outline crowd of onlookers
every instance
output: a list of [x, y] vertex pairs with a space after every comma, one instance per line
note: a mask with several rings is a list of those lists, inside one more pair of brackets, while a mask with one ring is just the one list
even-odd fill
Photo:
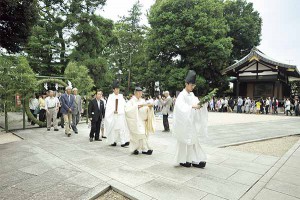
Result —
[[252, 113], [257, 114], [278, 114], [280, 107], [282, 111], [283, 109], [283, 113], [287, 115], [293, 115], [293, 112], [296, 116], [300, 115], [299, 98], [290, 99], [292, 98], [285, 98], [281, 101], [273, 97], [255, 99], [247, 97], [247, 98], [238, 97], [237, 99], [230, 97], [225, 97], [223, 98], [213, 98], [209, 103], [209, 110], [217, 112], [232, 112], [252, 114]]
[[[208, 107], [209, 111], [218, 112], [232, 112], [252, 114], [278, 114], [278, 112], [282, 112], [286, 115], [293, 115], [300, 116], [300, 107], [298, 98], [284, 98], [283, 100], [279, 100], [273, 97], [255, 99], [247, 97], [245, 98], [240, 97], [236, 98], [230, 97], [223, 97], [219, 98], [215, 97], [209, 102]], [[62, 129], [64, 126], [64, 120], [61, 113], [61, 97], [64, 93], [53, 91], [49, 91], [38, 95], [40, 96], [33, 95], [29, 102], [29, 107], [31, 112], [35, 118], [39, 119], [39, 121], [46, 122], [48, 117], [48, 121], [50, 120], [49, 115], [49, 105], [56, 107], [54, 111], [51, 115], [56, 114], [56, 119], [60, 118]], [[154, 110], [156, 114], [162, 112], [163, 106], [163, 101], [167, 98], [163, 95], [159, 95], [155, 97], [145, 96], [146, 102], [154, 105]], [[84, 95], [81, 100], [80, 113], [81, 116], [87, 116], [87, 108], [88, 98]], [[174, 111], [173, 110], [175, 104], [176, 98], [175, 96], [171, 97], [172, 103], [170, 106], [170, 111]], [[130, 96], [124, 98], [127, 102], [130, 98]], [[35, 123], [28, 118], [29, 123], [33, 124]], [[107, 98], [103, 97], [104, 102], [106, 102]], [[74, 91], [74, 95], [78, 91]], [[52, 122], [54, 117], [51, 117]]]

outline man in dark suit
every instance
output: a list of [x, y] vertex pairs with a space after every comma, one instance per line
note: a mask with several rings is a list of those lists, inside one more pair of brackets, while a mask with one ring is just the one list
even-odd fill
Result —
[[105, 115], [105, 111], [104, 104], [103, 100], [101, 100], [103, 95], [102, 91], [97, 91], [96, 96], [97, 97], [90, 101], [89, 106], [88, 113], [89, 119], [91, 122], [90, 141], [91, 143], [95, 137], [95, 141], [101, 141], [103, 140], [99, 139], [100, 128], [101, 122]]
[[72, 118], [72, 114], [74, 111], [74, 97], [71, 93], [72, 88], [69, 86], [67, 86], [66, 89], [66, 93], [63, 94], [60, 99], [61, 105], [61, 112], [63, 116], [64, 119], [65, 133], [69, 137], [71, 136], [71, 132], [70, 130]]

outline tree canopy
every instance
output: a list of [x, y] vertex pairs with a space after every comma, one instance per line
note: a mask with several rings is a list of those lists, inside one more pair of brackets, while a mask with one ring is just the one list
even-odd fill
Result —
[[250, 52], [252, 48], [259, 45], [261, 40], [261, 34], [262, 20], [258, 12], [253, 9], [253, 3], [249, 3], [245, 0], [231, 0], [223, 2], [225, 6], [224, 9], [224, 16], [230, 28], [227, 35], [233, 39], [232, 42], [233, 46], [232, 51], [230, 58], [231, 58], [230, 63], [234, 63], [234, 60], [239, 60]]
[[[157, 1], [151, 8], [149, 17], [148, 17], [151, 28], [149, 35], [149, 52], [150, 58], [159, 62], [164, 73], [171, 75], [175, 73], [179, 77], [184, 77], [187, 69], [194, 69], [199, 76], [198, 83], [198, 88], [200, 93], [204, 93], [212, 87], [220, 87], [222, 82], [222, 77], [220, 71], [227, 65], [226, 61], [230, 55], [232, 47], [232, 39], [226, 35], [230, 29], [223, 16], [224, 10], [224, 6], [222, 2], [218, 0], [165, 0], [163, 1]], [[172, 82], [177, 88], [176, 79], [172, 79], [173, 76], [165, 76], [165, 82], [167, 89]], [[182, 86], [184, 79], [181, 80]]]
[[13, 53], [20, 52], [24, 46], [27, 42], [30, 35], [32, 26], [36, 23], [38, 17], [37, 0], [1, 0], [0, 3], [0, 46], [8, 51], [8, 52]]

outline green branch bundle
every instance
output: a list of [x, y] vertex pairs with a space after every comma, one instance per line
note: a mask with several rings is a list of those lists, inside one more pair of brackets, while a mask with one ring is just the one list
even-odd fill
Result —
[[216, 94], [218, 90], [218, 88], [215, 88], [205, 96], [199, 98], [200, 103], [199, 101], [198, 105], [200, 105], [200, 107], [203, 107], [204, 104], [209, 102]]

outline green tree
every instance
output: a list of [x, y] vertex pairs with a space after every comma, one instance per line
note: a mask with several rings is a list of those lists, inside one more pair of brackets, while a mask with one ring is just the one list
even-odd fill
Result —
[[[5, 110], [5, 130], [8, 131], [8, 120], [7, 113], [8, 109], [12, 104], [15, 95], [20, 93], [24, 104], [24, 99], [32, 94], [36, 88], [36, 79], [34, 73], [30, 67], [28, 62], [25, 57], [0, 56], [0, 88], [1, 100], [4, 106]], [[23, 119], [25, 118], [25, 111], [23, 108]], [[25, 126], [25, 121], [23, 120], [23, 128]]]
[[[160, 74], [164, 73], [166, 74], [163, 80], [166, 84], [166, 88], [174, 86], [178, 87], [180, 83], [183, 87], [183, 79], [178, 80], [177, 77], [184, 77], [187, 69], [194, 69], [199, 76], [198, 83], [198, 94], [206, 93], [210, 88], [221, 87], [223, 78], [220, 72], [227, 64], [226, 62], [230, 55], [232, 47], [231, 38], [227, 36], [229, 28], [223, 15], [224, 11], [222, 2], [218, 0], [165, 0], [163, 1], [158, 1], [152, 6], [148, 17], [151, 28], [148, 39], [148, 50], [151, 59], [156, 61], [161, 67], [155, 73]], [[176, 77], [172, 76], [172, 72], [176, 74]], [[175, 70], [177, 68], [182, 70]], [[182, 88], [175, 88], [178, 90]]]
[[227, 35], [233, 39], [233, 46], [232, 53], [230, 57], [230, 62], [234, 64], [234, 60], [239, 60], [250, 52], [252, 48], [259, 45], [261, 40], [261, 34], [262, 20], [258, 12], [253, 9], [253, 3], [249, 3], [245, 0], [230, 0], [224, 2], [225, 6], [224, 11], [224, 16], [226, 19], [228, 26], [229, 24], [230, 29]]
[[32, 26], [36, 23], [38, 17], [37, 0], [1, 0], [0, 3], [0, 47], [4, 48], [11, 53], [20, 52], [24, 46], [27, 42], [30, 35]]
[[39, 14], [40, 18], [37, 24], [33, 27], [32, 31], [32, 35], [29, 40], [26, 50], [31, 65], [35, 72], [44, 75], [52, 75], [63, 74], [67, 64], [68, 60], [68, 51], [70, 51], [70, 44], [68, 35], [72, 28], [69, 24], [68, 18], [70, 11], [69, 4], [65, 4], [65, 0], [39, 0]]
[[81, 64], [86, 66], [89, 70], [90, 75], [94, 81], [96, 87], [105, 90], [111, 83], [109, 69], [109, 65], [107, 62], [107, 58], [104, 53], [104, 48], [110, 45], [113, 39], [113, 35], [112, 32], [113, 28], [113, 24], [112, 20], [106, 19], [96, 14], [95, 15], [95, 11], [102, 8], [106, 1], [104, 0], [74, 0], [71, 5], [70, 8], [71, 13], [69, 18], [70, 24], [74, 27], [74, 31], [71, 37], [71, 41], [75, 43], [75, 47], [72, 52], [71, 59]]
[[73, 62], [69, 62], [66, 69], [64, 73], [64, 77], [68, 80], [71, 81], [73, 87], [76, 87], [79, 91], [80, 94], [84, 95], [88, 95], [91, 93], [93, 86], [94, 88], [94, 83], [93, 79], [89, 76], [89, 71], [86, 66], [82, 65], [77, 64], [79, 63]]
[[142, 12], [141, 10], [142, 6], [138, 0], [129, 11], [127, 16], [123, 16], [114, 26], [114, 36], [116, 37], [116, 41], [112, 45], [105, 49], [107, 54], [109, 55], [109, 62], [115, 67], [111, 69], [113, 69], [115, 73], [119, 70], [122, 70], [123, 74], [121, 80], [121, 84], [126, 91], [127, 94], [131, 93], [134, 85], [130, 83], [138, 83], [145, 87], [149, 89], [149, 86], [151, 86], [152, 79], [147, 76], [151, 74], [149, 70], [148, 63], [146, 48], [146, 35], [149, 29], [145, 26], [140, 24]]

